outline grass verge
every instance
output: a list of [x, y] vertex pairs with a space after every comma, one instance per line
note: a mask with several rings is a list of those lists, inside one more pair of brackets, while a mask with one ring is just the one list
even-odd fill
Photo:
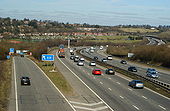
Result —
[[[112, 66], [102, 62], [96, 61], [98, 65], [99, 64], [101, 66], [108, 68], [109, 68], [113, 67], [111, 68], [115, 69], [115, 71], [128, 77], [132, 79], [138, 79], [139, 81], [139, 79], [143, 81], [145, 86], [146, 87], [154, 91], [167, 97], [170, 98], [170, 91], [169, 90], [165, 90], [165, 89], [149, 81], [144, 79], [144, 78], [139, 77], [132, 73], [128, 71], [122, 69], [118, 67]], [[81, 54], [80, 53], [80, 49], [78, 52], [77, 50], [77, 54], [82, 56], [86, 59], [90, 61], [92, 60], [92, 59]]]
[[6, 60], [1, 62], [0, 64], [1, 66], [0, 65], [1, 70], [0, 79], [0, 111], [7, 111], [9, 99], [10, 92], [11, 86], [12, 69], [12, 59], [8, 60]]
[[64, 95], [68, 96], [73, 95], [73, 88], [71, 86], [66, 80], [59, 70], [55, 67], [55, 71], [57, 72], [49, 72], [52, 71], [54, 69], [54, 65], [53, 67], [52, 62], [45, 62], [39, 61], [36, 59], [32, 57], [29, 58], [34, 61], [45, 73], [51, 80], [55, 85]]

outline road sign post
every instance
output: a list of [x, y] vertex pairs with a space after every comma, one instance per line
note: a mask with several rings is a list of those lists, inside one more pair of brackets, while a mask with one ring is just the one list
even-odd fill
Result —
[[[44, 61], [54, 61], [54, 55], [52, 54], [42, 54], [41, 60]], [[54, 69], [51, 71], [49, 72], [56, 72], [55, 69], [55, 62], [54, 65]]]

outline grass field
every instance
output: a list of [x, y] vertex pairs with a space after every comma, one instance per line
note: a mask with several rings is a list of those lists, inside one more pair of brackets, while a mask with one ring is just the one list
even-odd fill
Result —
[[156, 29], [152, 29], [138, 28], [119, 28], [119, 30], [121, 30], [125, 32], [138, 32], [142, 33], [153, 32], [158, 32], [160, 31]]
[[[142, 40], [129, 40], [128, 37], [130, 36], [96, 36], [94, 40], [90, 40], [90, 41], [95, 42], [106, 42], [119, 43], [134, 43], [144, 41]], [[136, 38], [137, 38], [137, 36], [133, 36]]]
[[[8, 104], [9, 100], [10, 91], [11, 87], [11, 83], [12, 69], [11, 70], [12, 65], [11, 67], [12, 62], [11, 61], [13, 60], [8, 60], [4, 61], [0, 63], [2, 69], [3, 66], [2, 73], [1, 72], [0, 86], [0, 111], [7, 111]], [[6, 67], [3, 67], [4, 65]]]

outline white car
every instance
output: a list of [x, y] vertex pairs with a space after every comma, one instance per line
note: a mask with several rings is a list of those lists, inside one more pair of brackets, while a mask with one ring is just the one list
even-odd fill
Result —
[[112, 60], [113, 59], [112, 56], [108, 56], [107, 59], [108, 60]]
[[103, 46], [100, 46], [100, 50], [103, 50]]
[[80, 58], [80, 61], [84, 61], [85, 59], [84, 58]]
[[76, 64], [79, 66], [84, 66], [84, 62], [80, 61]]
[[89, 64], [89, 66], [96, 66], [96, 65], [95, 61], [91, 61]]

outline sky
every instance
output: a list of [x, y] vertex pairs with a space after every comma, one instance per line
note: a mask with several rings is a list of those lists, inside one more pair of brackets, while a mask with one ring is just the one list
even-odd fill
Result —
[[127, 24], [136, 25], [142, 25], [147, 24], [155, 26], [162, 25], [170, 25], [170, 0], [0, 0], [0, 17], [4, 18], [7, 17], [18, 19], [25, 19], [23, 18], [42, 20], [49, 20], [61, 22], [67, 23], [65, 22], [74, 23], [80, 23], [80, 24], [84, 23], [100, 25], [107, 25], [111, 26], [118, 25], [129, 25]]

